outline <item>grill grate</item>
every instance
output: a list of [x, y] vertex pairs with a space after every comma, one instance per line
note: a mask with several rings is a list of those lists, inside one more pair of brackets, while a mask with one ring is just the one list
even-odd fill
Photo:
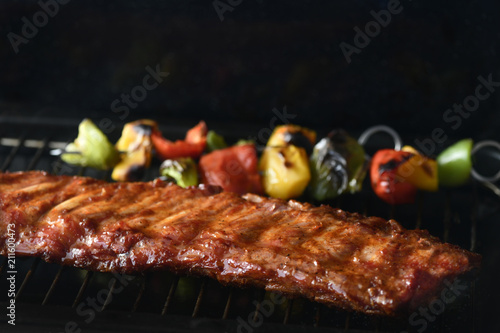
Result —
[[[180, 315], [185, 323], [190, 323], [193, 330], [192, 319], [207, 318], [237, 326], [240, 319], [252, 318], [254, 324], [264, 320], [263, 328], [268, 324], [281, 324], [288, 332], [291, 328], [304, 327], [319, 331], [324, 328], [347, 332], [363, 331], [392, 332], [411, 331], [415, 329], [407, 320], [374, 318], [356, 313], [348, 313], [330, 308], [301, 299], [287, 299], [282, 306], [277, 306], [272, 314], [263, 318], [261, 304], [270, 297], [269, 293], [261, 290], [247, 289], [243, 290], [230, 287], [224, 287], [211, 280], [185, 277], [159, 272], [150, 272], [131, 278], [127, 276], [99, 273], [66, 267], [55, 267], [36, 258], [17, 258], [18, 269], [26, 272], [16, 295], [16, 303], [41, 304], [42, 309], [53, 306], [63, 306], [72, 297], [71, 290], [77, 288], [71, 306], [74, 312], [89, 297], [99, 296], [103, 285], [108, 286], [104, 301], [98, 312], [116, 311], [120, 314], [133, 313], [152, 313], [169, 320]], [[433, 234], [439, 235], [439, 223], [433, 226], [425, 224], [429, 217], [439, 220], [441, 215], [441, 238], [446, 241], [459, 241], [463, 247], [465, 242], [454, 233], [454, 228], [463, 222], [454, 210], [454, 193], [446, 191], [443, 198], [437, 199], [435, 205], [441, 208], [441, 214], [433, 211], [434, 207], [427, 207], [437, 196], [427, 200], [425, 194], [420, 194], [416, 204], [404, 211], [397, 207], [382, 204], [367, 190], [354, 197], [344, 197], [333, 203], [347, 210], [399, 219], [406, 228], [429, 228]], [[57, 158], [48, 154], [48, 149], [63, 146], [62, 142], [54, 142], [47, 138], [28, 140], [25, 134], [17, 138], [5, 138], [0, 141], [0, 153], [5, 151], [1, 171], [31, 170], [49, 165], [52, 173], [61, 174], [63, 169]], [[445, 311], [427, 332], [456, 332], [463, 329], [462, 323], [451, 325], [453, 316], [464, 316], [474, 321], [475, 286], [472, 282], [469, 293], [454, 307]], [[473, 186], [464, 196], [472, 199], [468, 244], [471, 250], [476, 250], [479, 199], [477, 186]], [[109, 180], [110, 174], [79, 168], [74, 174], [90, 176]], [[41, 289], [41, 281], [45, 281], [50, 274], [54, 275], [48, 282], [46, 291]], [[130, 285], [124, 286], [120, 281], [126, 277], [130, 278]], [[0, 276], [5, 272], [6, 257], [0, 267]], [[113, 301], [122, 297], [124, 302]], [[467, 329], [473, 328], [472, 324], [468, 324]]]

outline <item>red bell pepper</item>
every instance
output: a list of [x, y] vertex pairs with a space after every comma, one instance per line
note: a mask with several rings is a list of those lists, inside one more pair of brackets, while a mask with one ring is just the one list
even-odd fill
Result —
[[164, 160], [185, 157], [197, 158], [202, 154], [206, 146], [207, 127], [204, 121], [200, 121], [197, 125], [188, 131], [184, 140], [176, 140], [175, 142], [165, 139], [159, 131], [154, 131], [151, 136], [153, 145], [155, 148], [157, 154]]
[[263, 192], [260, 176], [258, 172], [258, 158], [254, 144], [246, 144], [244, 145], [239, 145], [217, 150], [202, 156], [199, 162], [199, 167], [201, 178], [203, 183], [221, 186], [226, 191], [230, 191], [240, 194], [251, 193], [262, 194]]
[[385, 149], [377, 152], [372, 158], [370, 174], [372, 187], [379, 198], [390, 204], [399, 204], [414, 203], [417, 191], [417, 187], [398, 174], [398, 168], [410, 159], [414, 154], [404, 151], [398, 151], [391, 149]]

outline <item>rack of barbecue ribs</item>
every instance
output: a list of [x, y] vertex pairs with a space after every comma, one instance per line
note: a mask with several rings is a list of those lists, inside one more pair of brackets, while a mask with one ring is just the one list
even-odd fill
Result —
[[56, 176], [37, 171], [0, 174], [0, 253], [7, 255], [9, 239], [14, 242], [16, 255], [40, 257], [49, 262], [105, 272], [137, 273], [150, 270], [164, 270], [213, 278], [224, 284], [257, 287], [295, 297], [302, 297], [332, 306], [373, 314], [392, 315], [411, 310], [438, 296], [446, 283], [479, 266], [480, 256], [439, 240], [423, 230], [406, 230], [395, 221], [347, 212], [327, 206], [316, 207], [310, 204], [272, 199], [250, 194], [241, 196], [209, 186], [185, 188], [159, 180], [148, 182], [111, 183], [86, 177]]

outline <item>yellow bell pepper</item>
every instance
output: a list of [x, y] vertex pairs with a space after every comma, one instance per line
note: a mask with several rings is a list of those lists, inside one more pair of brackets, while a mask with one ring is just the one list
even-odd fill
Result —
[[309, 160], [305, 149], [292, 145], [288, 145], [284, 147], [266, 147], [261, 157], [259, 164], [259, 169], [262, 173], [262, 181], [265, 192], [272, 197], [284, 199], [288, 199], [297, 197], [301, 195], [309, 183], [311, 176], [309, 165]]
[[286, 146], [290, 144], [306, 149], [306, 152], [311, 153], [316, 140], [316, 132], [307, 128], [296, 125], [290, 124], [284, 125], [276, 126], [268, 141], [266, 145], [269, 147], [282, 147]]
[[404, 146], [402, 150], [413, 154], [407, 161], [398, 167], [397, 174], [405, 179], [419, 189], [427, 191], [438, 191], [438, 167], [436, 161], [423, 155], [411, 146]]
[[145, 169], [149, 167], [152, 159], [152, 146], [151, 135], [153, 131], [157, 130], [157, 125], [156, 121], [144, 119], [125, 124], [122, 133], [122, 135], [116, 144], [116, 148], [120, 151], [123, 152], [121, 161], [114, 167], [111, 177], [116, 181], [124, 181], [139, 180], [143, 176]]

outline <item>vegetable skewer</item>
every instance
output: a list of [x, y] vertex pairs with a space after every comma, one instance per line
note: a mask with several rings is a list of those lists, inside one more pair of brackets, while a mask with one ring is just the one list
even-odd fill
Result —
[[[348, 192], [354, 193], [360, 190], [368, 167], [370, 166], [371, 185], [376, 194], [383, 200], [391, 204], [412, 203], [418, 190], [435, 191], [440, 187], [456, 187], [467, 183], [471, 178], [478, 181], [500, 196], [500, 189], [493, 183], [500, 180], [500, 170], [493, 176], [484, 176], [474, 169], [473, 155], [482, 148], [489, 146], [500, 150], [500, 143], [488, 140], [475, 143], [470, 139], [461, 140], [444, 150], [434, 159], [423, 155], [411, 146], [404, 146], [396, 130], [384, 125], [374, 126], [363, 132], [357, 141], [342, 130], [336, 130], [316, 143], [316, 132], [297, 125], [277, 125], [259, 159], [255, 145], [250, 142], [243, 142], [229, 147], [222, 136], [212, 130], [208, 131], [203, 121], [188, 131], [184, 140], [170, 141], [162, 137], [155, 120], [139, 120], [125, 125], [122, 136], [114, 147], [103, 133], [88, 119], [84, 119], [79, 126], [78, 137], [70, 144], [50, 142], [50, 155], [60, 155], [62, 160], [70, 164], [106, 170], [113, 168], [112, 179], [119, 181], [140, 179], [143, 171], [149, 167], [154, 153], [164, 162], [160, 169], [160, 174], [184, 187], [198, 184], [199, 178], [203, 182], [218, 185], [228, 191], [261, 193], [266, 192], [269, 196], [287, 199], [303, 196], [318, 201], [328, 200]], [[363, 147], [371, 136], [383, 131], [393, 137], [395, 149], [381, 149], [371, 158], [365, 154]], [[8, 138], [3, 138], [1, 143], [10, 142]]]

